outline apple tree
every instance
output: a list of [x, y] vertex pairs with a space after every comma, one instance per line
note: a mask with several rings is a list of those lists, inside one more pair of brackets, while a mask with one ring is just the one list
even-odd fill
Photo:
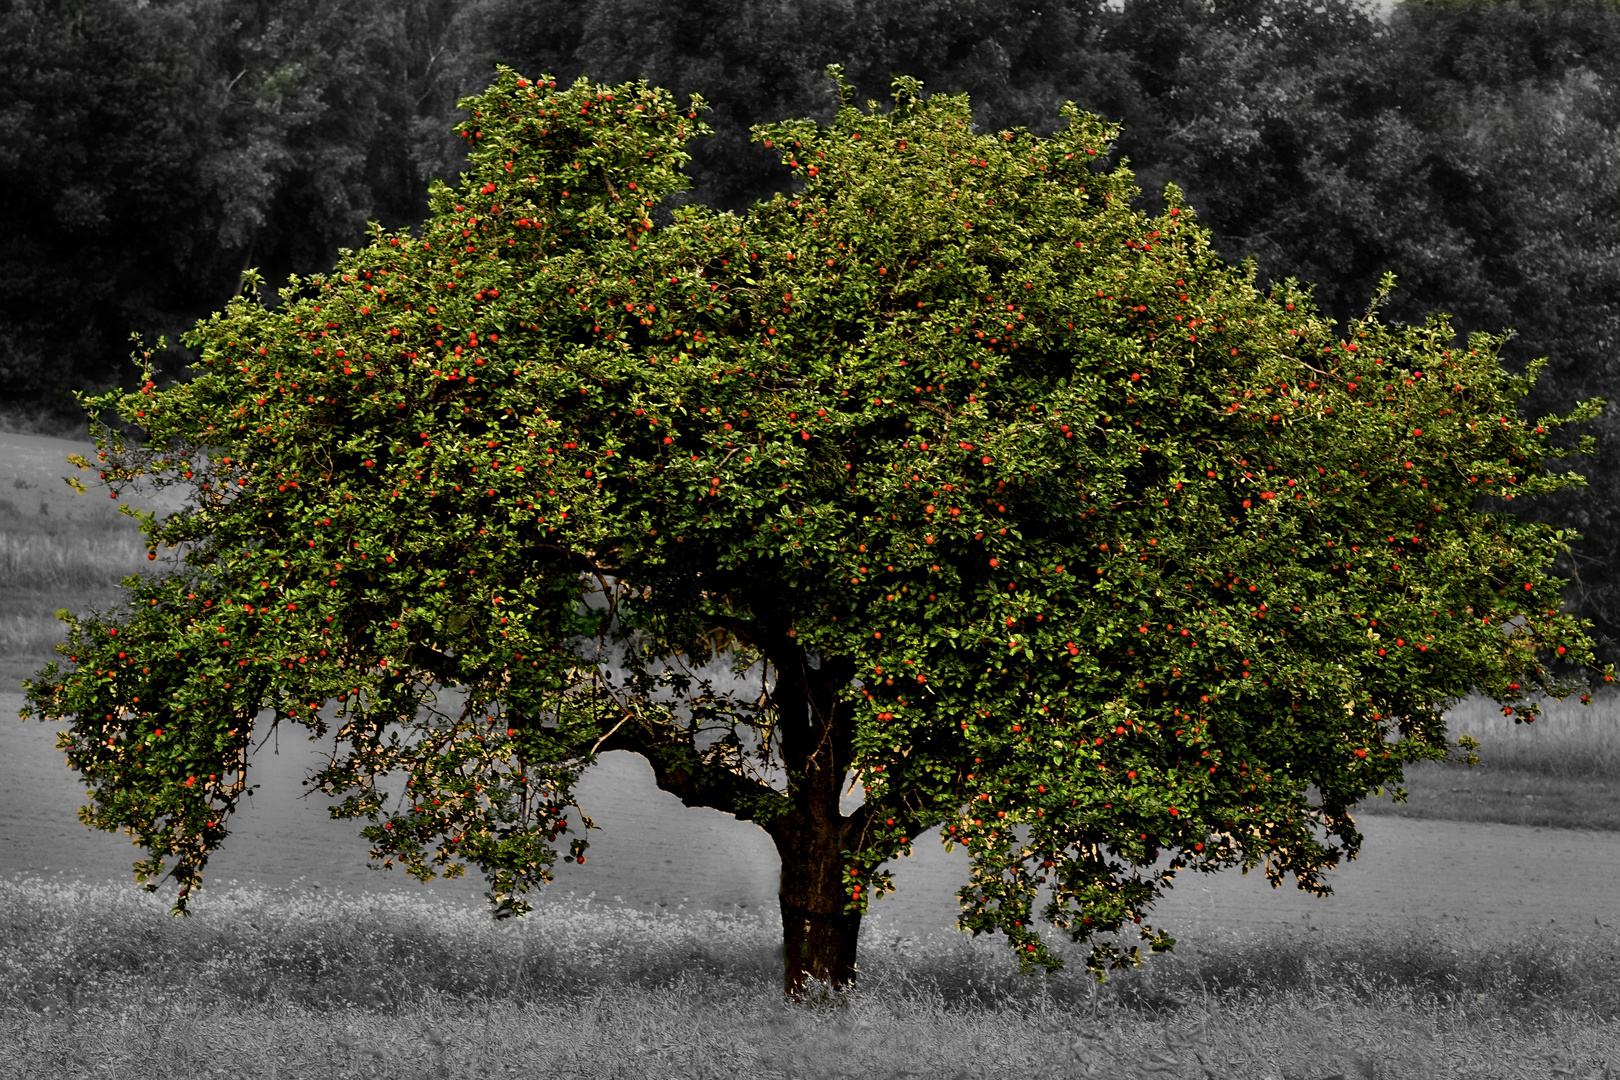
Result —
[[[1102, 165], [1117, 129], [1070, 106], [1058, 134], [976, 133], [968, 103], [896, 79], [892, 109], [843, 103], [830, 127], [794, 120], [755, 130], [791, 173], [790, 190], [739, 215], [688, 205], [657, 229], [650, 213], [675, 191], [703, 106], [648, 86], [530, 81], [505, 68], [486, 94], [463, 102], [472, 173], [437, 189], [421, 232], [382, 232], [270, 308], [241, 297], [191, 331], [197, 377], [171, 388], [81, 398], [146, 432], [136, 441], [100, 427], [100, 474], [114, 494], [138, 480], [187, 486], [187, 508], [140, 524], [152, 553], [183, 545], [170, 574], [128, 580], [128, 610], [66, 618], [63, 658], [28, 683], [26, 716], [72, 720], [59, 743], [89, 789], [86, 825], [130, 832], [151, 857], [134, 865], [139, 881], [174, 878], [182, 913], [244, 790], [248, 743], [261, 710], [324, 737], [337, 716], [333, 762], [311, 780], [363, 826], [371, 857], [425, 880], [479, 866], [497, 916], [521, 915], [558, 858], [585, 859], [585, 837], [566, 837], [575, 779], [604, 751], [642, 754], [663, 790], [762, 827], [780, 852], [786, 989], [853, 981], [861, 915], [893, 885], [884, 865], [932, 831], [971, 854], [959, 925], [1003, 934], [1025, 966], [1057, 967], [1033, 913], [1083, 945], [1097, 977], [1142, 955], [1106, 940], [1128, 928], [1156, 951], [1174, 943], [1142, 919], [1176, 874], [1242, 865], [1325, 895], [1324, 873], [1360, 846], [1350, 808], [1415, 761], [1448, 757], [1444, 706], [1478, 689], [1534, 720], [1533, 696], [1572, 692], [1546, 668], [1554, 655], [1594, 664], [1584, 626], [1562, 612], [1549, 566], [1573, 534], [1473, 508], [1483, 494], [1530, 499], [1581, 479], [1547, 472], [1551, 430], [1595, 414], [1599, 401], [1525, 425], [1514, 410], [1534, 380], [1503, 371], [1492, 335], [1453, 349], [1447, 325], [1386, 326], [1374, 305], [1339, 333], [1292, 281], [1260, 294], [1251, 268], [1226, 265], [1173, 186], [1158, 218], [1131, 211], [1132, 174]], [[689, 672], [718, 655], [765, 674], [760, 695], [726, 692]], [[405, 775], [407, 797], [390, 804], [377, 782]], [[854, 783], [865, 801], [843, 814], [839, 796]]]

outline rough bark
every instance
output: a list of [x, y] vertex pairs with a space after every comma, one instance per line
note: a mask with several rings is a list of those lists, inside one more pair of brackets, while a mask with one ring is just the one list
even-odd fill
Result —
[[862, 917], [859, 912], [847, 913], [843, 910], [847, 900], [842, 881], [842, 822], [819, 819], [781, 830], [775, 838], [782, 868], [779, 901], [783, 930], [784, 990], [789, 996], [802, 996], [810, 980], [818, 980], [836, 989], [852, 987], [856, 978], [857, 941]]
[[848, 683], [854, 671], [846, 661], [831, 661], [814, 670], [806, 662], [782, 671], [772, 696], [780, 714], [782, 755], [789, 775], [788, 795], [793, 809], [767, 826], [781, 860], [780, 908], [784, 935], [784, 991], [800, 997], [812, 978], [842, 989], [853, 985], [856, 973], [856, 952], [861, 914], [844, 911], [848, 899], [843, 880], [844, 852], [866, 819], [862, 810], [846, 818], [839, 810], [842, 787], [853, 750], [850, 708], [835, 698], [839, 687]]

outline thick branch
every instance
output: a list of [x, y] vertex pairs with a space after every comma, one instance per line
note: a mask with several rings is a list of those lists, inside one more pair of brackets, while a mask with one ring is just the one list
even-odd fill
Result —
[[755, 820], [763, 824], [772, 816], [771, 809], [785, 807], [783, 795], [763, 782], [742, 776], [723, 766], [709, 763], [688, 743], [656, 738], [634, 718], [622, 724], [599, 743], [599, 751], [624, 750], [643, 756], [653, 768], [657, 787], [674, 795], [688, 807], [704, 807], [732, 814], [740, 820]]
[[[540, 551], [561, 556], [566, 565], [573, 570], [589, 573], [600, 578], [604, 573], [613, 572], [617, 567], [616, 563], [612, 566], [605, 566], [599, 561], [597, 552], [584, 552], [562, 545], [539, 541], [532, 541], [524, 545], [521, 551]], [[617, 555], [619, 549], [615, 547], [601, 553]]]
[[752, 621], [733, 616], [707, 613], [702, 617], [714, 627], [727, 630], [740, 640], [760, 651], [777, 672], [779, 679], [785, 680], [808, 699], [819, 689], [819, 680], [811, 678], [815, 673], [808, 668], [803, 650], [783, 633], [771, 633], [757, 621]]

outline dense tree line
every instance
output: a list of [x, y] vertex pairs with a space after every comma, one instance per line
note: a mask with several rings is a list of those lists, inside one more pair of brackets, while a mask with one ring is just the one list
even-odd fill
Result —
[[[457, 91], [443, 77], [457, 0], [290, 0], [181, 0], [169, 3], [122, 0], [19, 0], [0, 9], [0, 228], [9, 241], [0, 252], [0, 371], [7, 406], [72, 416], [65, 387], [115, 384], [131, 377], [129, 333], [171, 336], [227, 301], [252, 265], [276, 280], [329, 263], [338, 245], [356, 243], [369, 218], [395, 225], [422, 219], [426, 204], [426, 175], [417, 165], [418, 152], [444, 136]], [[171, 379], [185, 369], [178, 351], [163, 364]]]
[[[1473, 330], [1516, 330], [1503, 355], [1511, 365], [1552, 358], [1525, 415], [1543, 415], [1585, 396], [1611, 394], [1620, 327], [1620, 5], [1612, 1], [1400, 2], [1387, 12], [1349, 0], [967, 0], [597, 0], [288, 0], [16, 0], [0, 14], [0, 213], [9, 243], [0, 253], [0, 405], [71, 419], [65, 387], [128, 384], [130, 331], [171, 336], [226, 301], [253, 265], [272, 283], [329, 266], [339, 247], [360, 244], [368, 218], [392, 228], [423, 219], [430, 178], [456, 178], [466, 151], [450, 133], [457, 98], [484, 89], [498, 61], [523, 71], [613, 81], [638, 77], [709, 101], [715, 137], [694, 148], [692, 200], [739, 209], [788, 182], [771, 153], [749, 142], [749, 126], [799, 114], [830, 119], [836, 101], [821, 69], [838, 61], [862, 96], [883, 99], [893, 73], [917, 76], [932, 90], [971, 93], [981, 126], [1051, 132], [1063, 100], [1126, 123], [1115, 153], [1135, 168], [1149, 210], [1172, 179], [1213, 228], [1223, 257], [1254, 257], [1259, 279], [1312, 281], [1322, 310], [1341, 321], [1363, 310], [1386, 269], [1401, 277], [1385, 317], [1416, 323], [1435, 310], [1451, 313], [1461, 349]], [[1592, 482], [1524, 511], [1573, 522], [1589, 535], [1564, 573], [1581, 612], [1599, 620], [1600, 637], [1620, 639], [1620, 578], [1620, 451], [1607, 447], [1599, 464], [1576, 465]], [[187, 357], [172, 349], [159, 371], [180, 378]]]

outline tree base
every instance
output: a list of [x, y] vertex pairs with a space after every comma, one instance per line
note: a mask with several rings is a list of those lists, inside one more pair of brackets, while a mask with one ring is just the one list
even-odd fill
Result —
[[821, 913], [793, 904], [783, 897], [781, 902], [784, 948], [784, 991], [790, 997], [803, 997], [811, 980], [823, 982], [835, 990], [853, 989], [856, 977], [857, 942], [862, 917], [860, 913]]

